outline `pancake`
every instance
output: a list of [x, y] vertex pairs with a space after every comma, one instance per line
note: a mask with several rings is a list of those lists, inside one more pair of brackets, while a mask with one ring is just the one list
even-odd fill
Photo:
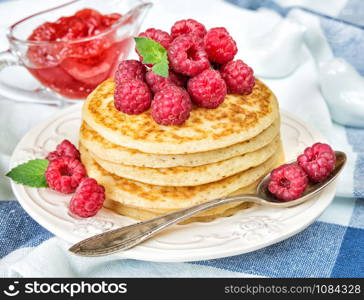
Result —
[[[180, 224], [184, 224], [198, 221], [199, 222], [208, 222], [220, 217], [226, 217], [230, 216], [234, 214], [240, 210], [250, 208], [256, 204], [249, 202], [237, 202], [223, 205], [201, 212], [190, 218], [180, 223]], [[116, 201], [110, 199], [106, 199], [104, 206], [109, 209], [119, 214], [131, 217], [131, 218], [142, 221], [150, 219], [166, 214], [173, 212], [178, 209], [151, 210], [147, 210], [139, 207], [134, 207], [123, 205]], [[240, 189], [238, 193], [233, 194], [253, 194], [259, 181], [259, 180], [245, 188]]]
[[260, 165], [255, 167], [218, 181], [201, 185], [188, 187], [180, 187], [160, 186], [147, 184], [117, 176], [108, 172], [95, 162], [88, 152], [86, 148], [80, 145], [81, 159], [87, 170], [88, 175], [96, 180], [105, 187], [107, 199], [111, 199], [118, 202], [123, 205], [147, 209], [176, 209], [188, 207], [202, 202], [226, 196], [242, 188], [250, 185], [269, 172], [272, 168], [276, 166], [283, 154], [281, 146], [273, 155]]
[[251, 94], [247, 95], [229, 94], [221, 105], [215, 109], [209, 109], [194, 107], [188, 120], [180, 126], [163, 126], [156, 123], [152, 118], [149, 111], [136, 115], [128, 115], [119, 111], [114, 107], [113, 98], [115, 83], [110, 79], [100, 84], [88, 97], [83, 106], [83, 120], [99, 134], [112, 143], [128, 148], [135, 149], [145, 153], [162, 154], [181, 154], [201, 152], [224, 148], [250, 139], [256, 136], [271, 125], [279, 116], [278, 102], [271, 90], [258, 79]]
[[[118, 202], [111, 199], [107, 199], [104, 206], [108, 208], [113, 208], [113, 210], [117, 210], [121, 215], [123, 210], [139, 210], [149, 214], [154, 217], [172, 212], [179, 208], [159, 209], [146, 209], [139, 207], [122, 205]], [[205, 211], [198, 214], [198, 216], [206, 216], [219, 214], [227, 209], [232, 208], [241, 204], [242, 203], [231, 203], [213, 208]], [[242, 188], [235, 192], [229, 195], [230, 196], [241, 194], [252, 194], [256, 192], [256, 188], [260, 181], [260, 178], [252, 184]]]
[[280, 145], [280, 136], [278, 135], [272, 142], [260, 149], [226, 160], [211, 164], [193, 167], [154, 168], [139, 167], [121, 164], [116, 164], [98, 157], [89, 149], [89, 153], [94, 160], [103, 168], [109, 172], [122, 177], [154, 185], [167, 186], [195, 186], [217, 181], [248, 169], [259, 165], [265, 161], [277, 151]]
[[[228, 204], [219, 206], [220, 211], [212, 212], [209, 214], [201, 215], [203, 212], [196, 215], [186, 220], [179, 223], [180, 224], [185, 224], [193, 222], [209, 222], [221, 217], [226, 217], [230, 216], [243, 209], [247, 209], [255, 205], [248, 202], [242, 203], [234, 203], [234, 205], [228, 206]], [[142, 221], [148, 220], [162, 215], [148, 210], [144, 210], [139, 208], [129, 207], [122, 205], [118, 202], [111, 200], [107, 200], [105, 207], [121, 215], [127, 216], [137, 220]]]
[[[154, 218], [164, 214], [166, 214], [181, 208], [157, 209], [145, 209], [141, 207], [128, 206], [117, 201], [107, 198], [105, 201], [104, 206], [109, 209], [119, 214], [127, 216], [132, 218], [138, 220], [142, 221]], [[243, 209], [247, 209], [252, 207], [256, 205], [256, 204], [249, 202], [237, 202], [223, 205], [204, 211], [194, 216], [179, 223], [180, 224], [187, 224], [193, 222], [209, 222], [221, 217], [228, 217], [234, 214]], [[255, 182], [232, 193], [229, 196], [245, 194], [251, 194], [255, 193], [257, 185], [260, 183], [261, 178], [255, 181]], [[271, 169], [283, 163], [284, 161], [284, 156], [282, 151], [277, 163]]]
[[104, 158], [111, 162], [142, 167], [157, 168], [168, 168], [180, 166], [192, 167], [209, 164], [221, 161], [247, 153], [255, 151], [269, 144], [279, 133], [280, 125], [280, 121], [276, 120], [268, 128], [252, 139], [220, 149], [210, 151], [185, 154], [167, 155], [169, 154], [162, 155], [147, 153], [117, 145], [110, 142], [104, 138], [84, 122], [83, 123], [80, 130], [80, 140], [85, 147], [92, 150], [92, 153], [97, 157]]

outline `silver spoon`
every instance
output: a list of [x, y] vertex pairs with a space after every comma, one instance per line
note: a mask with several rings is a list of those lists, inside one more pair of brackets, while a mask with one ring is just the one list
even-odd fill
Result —
[[257, 187], [257, 194], [243, 195], [238, 195], [230, 197], [221, 198], [206, 202], [184, 209], [180, 210], [148, 220], [102, 233], [86, 239], [72, 246], [69, 251], [81, 256], [102, 256], [131, 248], [139, 244], [155, 235], [173, 224], [180, 222], [200, 212], [228, 203], [243, 201], [247, 201], [266, 206], [284, 208], [295, 206], [308, 200], [328, 186], [338, 175], [343, 168], [347, 159], [345, 153], [336, 150], [336, 165], [333, 171], [325, 181], [318, 183], [310, 183], [305, 192], [300, 198], [292, 201], [284, 202], [279, 200], [269, 192], [267, 186], [269, 181], [270, 175], [265, 176]]

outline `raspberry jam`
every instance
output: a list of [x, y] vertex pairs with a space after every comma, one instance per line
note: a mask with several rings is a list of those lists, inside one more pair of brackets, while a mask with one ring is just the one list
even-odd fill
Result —
[[66, 97], [76, 99], [85, 98], [96, 86], [109, 77], [113, 77], [118, 61], [129, 53], [132, 43], [131, 38], [121, 40], [117, 38], [115, 30], [108, 30], [114, 23], [118, 21], [121, 15], [117, 13], [102, 15], [98, 11], [91, 9], [82, 9], [72, 16], [59, 18], [56, 22], [47, 22], [37, 27], [27, 40], [40, 42], [29, 47], [27, 54], [29, 62], [28, 70], [44, 85]]

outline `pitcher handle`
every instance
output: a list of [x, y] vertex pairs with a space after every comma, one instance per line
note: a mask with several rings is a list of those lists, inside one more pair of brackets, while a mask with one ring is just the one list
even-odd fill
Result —
[[[61, 99], [54, 99], [54, 97], [47, 93], [44, 89], [40, 88], [32, 91], [22, 89], [10, 86], [0, 81], [0, 94], [8, 99], [20, 102], [34, 103], [39, 104], [56, 105], [58, 106], [63, 105], [64, 101]], [[12, 66], [23, 66], [23, 65], [16, 55], [14, 55], [9, 49], [0, 53], [0, 72], [7, 67]]]

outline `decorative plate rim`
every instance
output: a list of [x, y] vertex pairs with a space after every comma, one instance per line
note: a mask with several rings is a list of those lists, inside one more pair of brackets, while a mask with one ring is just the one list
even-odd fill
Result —
[[[197, 222], [185, 225], [174, 225], [175, 232], [172, 231], [171, 237], [184, 234], [177, 231], [182, 230], [192, 231], [198, 229], [208, 231], [223, 225], [228, 225], [229, 220], [237, 219], [241, 213], [246, 214], [245, 220], [250, 218], [252, 222], [246, 222], [244, 226], [244, 220], [233, 224], [244, 227], [242, 231], [237, 230], [232, 232], [236, 239], [232, 239], [228, 246], [225, 242], [211, 247], [199, 248], [172, 249], [167, 247], [168, 242], [163, 242], [163, 239], [155, 239], [147, 242], [132, 249], [119, 253], [113, 255], [113, 257], [122, 258], [127, 258], [160, 262], [179, 262], [194, 261], [219, 258], [246, 253], [260, 249], [279, 242], [292, 236], [303, 230], [316, 220], [323, 212], [331, 202], [335, 195], [336, 187], [336, 182], [324, 191], [317, 197], [308, 202], [309, 207], [302, 212], [298, 212], [296, 216], [300, 217], [300, 221], [295, 223], [288, 229], [286, 228], [280, 232], [279, 225], [273, 224], [276, 220], [271, 221], [269, 218], [269, 210], [267, 210], [268, 214], [268, 219], [260, 215], [258, 219], [255, 212], [263, 211], [267, 208], [257, 207], [248, 211], [240, 212], [231, 217], [225, 218], [219, 218], [217, 222], [201, 223]], [[66, 234], [63, 229], [58, 227], [52, 223], [52, 218], [48, 215], [43, 214], [39, 207], [33, 206], [34, 202], [29, 201], [30, 197], [23, 186], [11, 182], [12, 189], [16, 197], [21, 205], [33, 219], [56, 236], [70, 243], [74, 243], [80, 240], [80, 237], [68, 232]], [[35, 135], [44, 129], [48, 128], [58, 120], [61, 120], [71, 113], [81, 112], [82, 103], [78, 103], [63, 109], [54, 114], [52, 117], [29, 130], [27, 134], [19, 141], [10, 159], [10, 168], [18, 163], [17, 158], [22, 146]], [[308, 132], [311, 136], [312, 140], [326, 142], [325, 138], [311, 126], [290, 113], [281, 109], [281, 121], [290, 120], [298, 124]], [[271, 234], [263, 238], [262, 241], [245, 245], [238, 242], [244, 232], [258, 232], [258, 236], [262, 230], [266, 230], [268, 233], [272, 230]], [[211, 239], [223, 239], [223, 235], [215, 232], [210, 232], [207, 236]], [[79, 220], [77, 224], [82, 224], [87, 227], [89, 221], [85, 221]], [[106, 217], [109, 213], [115, 214], [104, 208]], [[109, 229], [107, 224], [102, 224], [104, 230]], [[159, 248], [154, 245], [163, 244], [165, 248]], [[162, 235], [162, 238], [166, 235], [168, 240], [168, 232]], [[173, 247], [173, 243], [169, 242], [169, 247]], [[101, 222], [106, 219], [95, 220]], [[127, 218], [122, 216], [117, 216], [121, 218]], [[275, 227], [277, 232], [273, 231]], [[283, 211], [279, 212], [284, 215]], [[215, 224], [221, 222], [222, 224]]]

